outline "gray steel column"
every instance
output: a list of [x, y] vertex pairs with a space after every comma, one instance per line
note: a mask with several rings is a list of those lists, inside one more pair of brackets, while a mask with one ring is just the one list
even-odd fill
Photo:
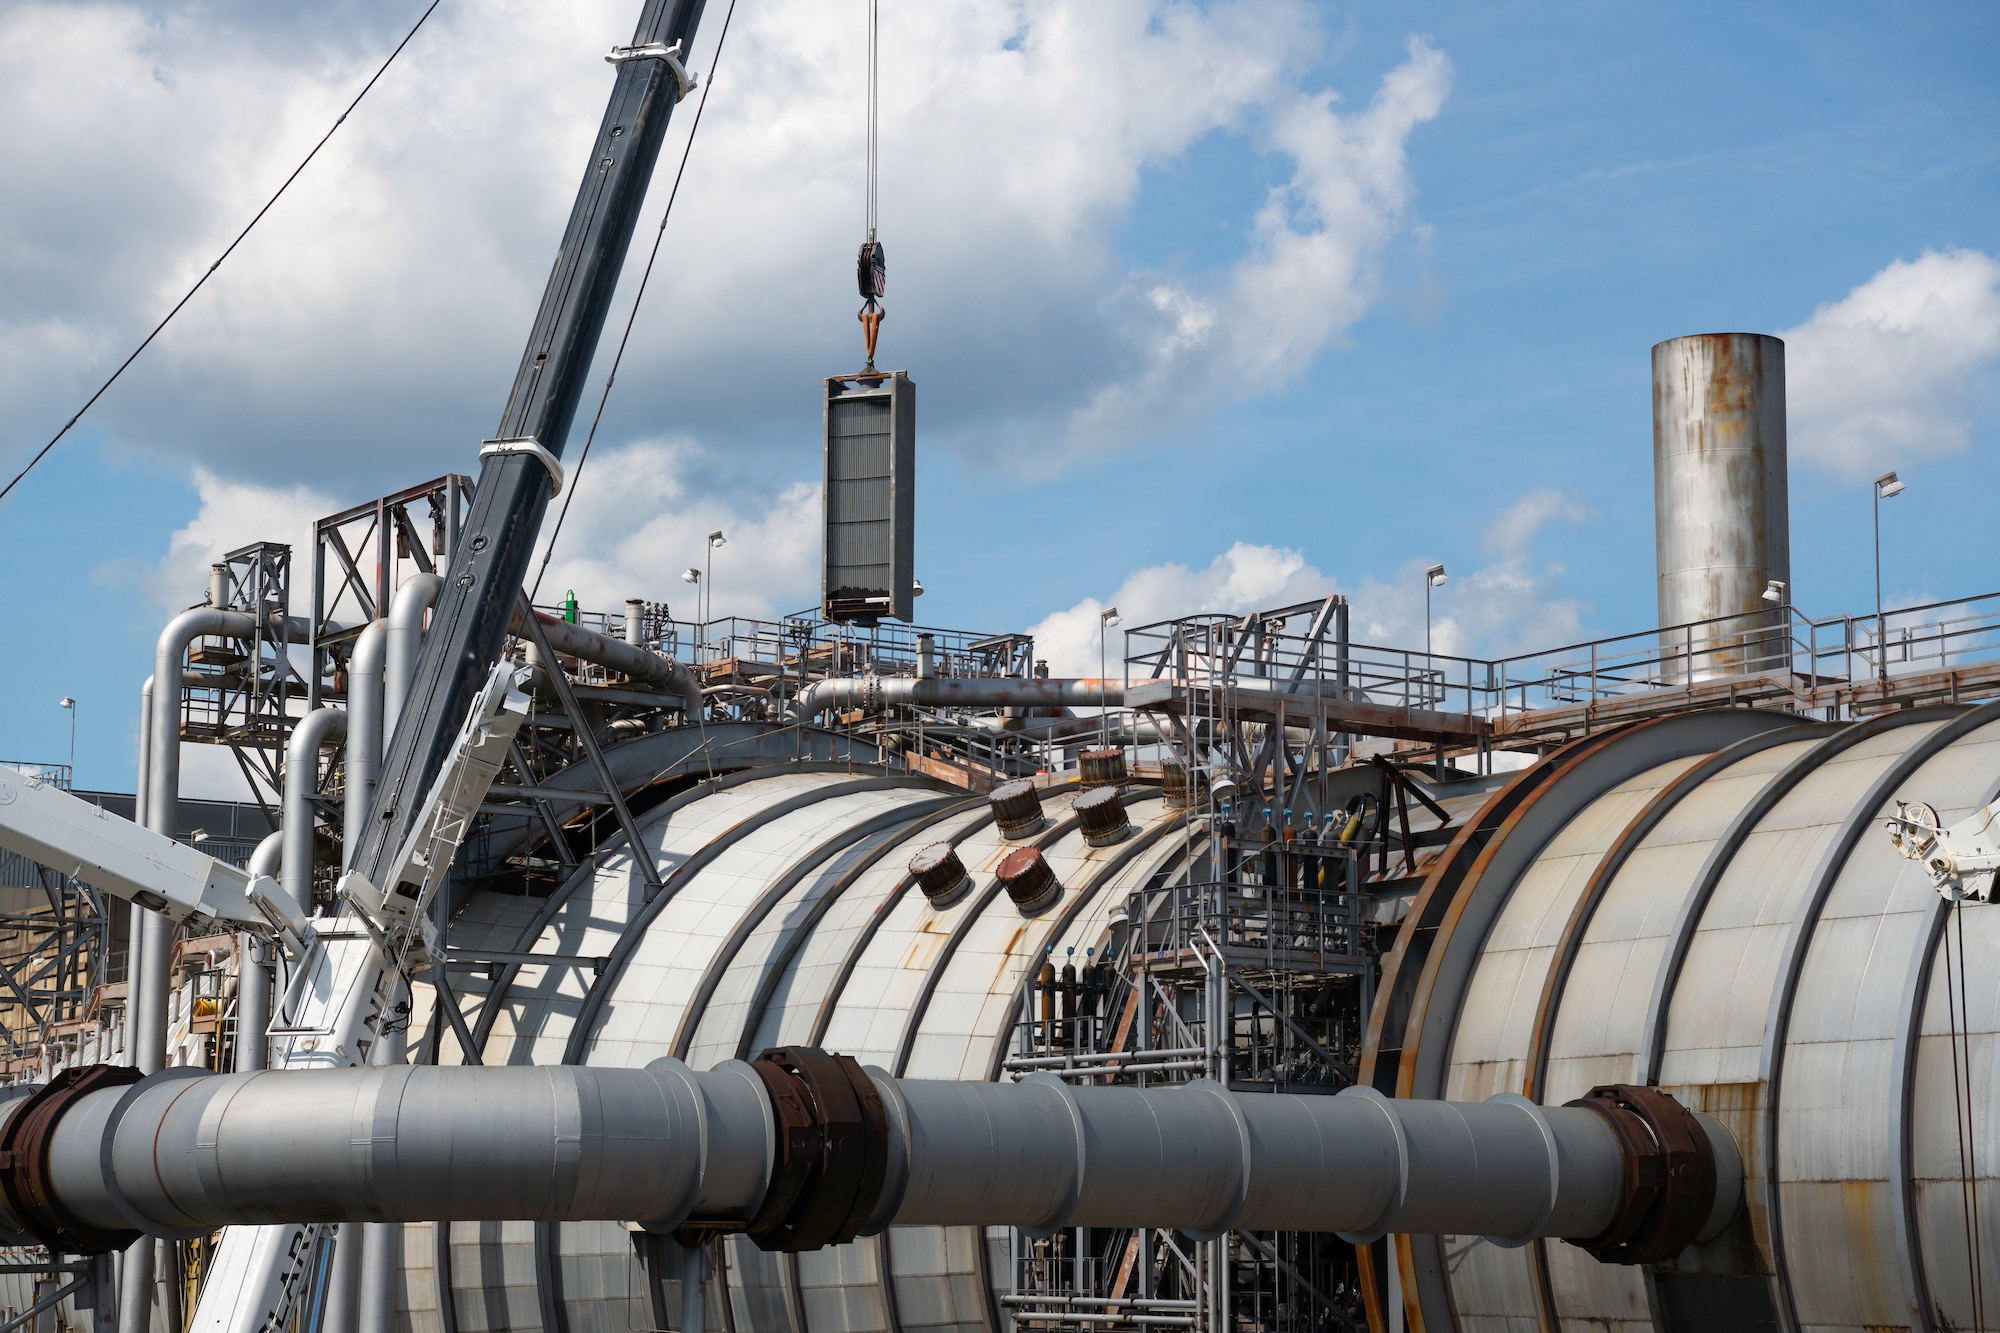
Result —
[[363, 1223], [347, 1222], [332, 1228], [334, 1238], [327, 1277], [326, 1299], [317, 1333], [356, 1333], [363, 1250]]
[[[121, 1253], [117, 1273], [118, 1298], [116, 1311], [117, 1333], [149, 1333], [154, 1240], [143, 1237]], [[142, 940], [147, 919], [157, 916], [134, 901], [128, 908], [127, 991], [124, 1063], [136, 1066], [138, 1056], [134, 1009], [140, 995], [144, 993]], [[149, 675], [141, 689], [137, 768], [135, 779], [135, 822], [145, 823], [148, 818], [154, 679]]]
[[[357, 1333], [397, 1333], [400, 1277], [403, 1270], [403, 1226], [399, 1223], [367, 1222], [359, 1226], [362, 1252], [357, 1305]], [[380, 1066], [400, 1066], [405, 1065], [407, 1026], [395, 1025], [381, 1035], [371, 1053], [371, 1063]], [[407, 988], [398, 988], [398, 1000], [408, 1000]]]

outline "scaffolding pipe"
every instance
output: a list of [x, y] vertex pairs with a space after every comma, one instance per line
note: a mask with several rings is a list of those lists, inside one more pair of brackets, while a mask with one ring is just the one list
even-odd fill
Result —
[[348, 864], [359, 841], [356, 833], [366, 820], [380, 764], [385, 733], [386, 689], [386, 651], [390, 630], [388, 623], [379, 619], [370, 623], [356, 640], [348, 671], [347, 742], [343, 821], [343, 869]]
[[[1627, 1187], [1661, 1165], [1647, 1137], [1582, 1104], [1545, 1108], [1508, 1094], [1478, 1104], [1389, 1099], [1364, 1087], [1333, 1096], [1239, 1095], [1209, 1081], [1169, 1088], [1070, 1086], [1046, 1074], [1016, 1084], [902, 1080], [861, 1072], [885, 1108], [874, 1132], [828, 1134], [822, 1191], [810, 1208], [850, 1217], [852, 1235], [896, 1224], [1017, 1226], [1044, 1235], [1069, 1227], [1159, 1227], [1210, 1239], [1231, 1229], [1332, 1232], [1357, 1242], [1395, 1233], [1480, 1235], [1519, 1245], [1539, 1236], [1597, 1238], [1656, 1207], [1655, 1192]], [[781, 1134], [769, 1069], [733, 1061], [701, 1074], [666, 1058], [645, 1068], [410, 1066], [158, 1078], [138, 1088], [86, 1092], [46, 1132], [47, 1198], [87, 1227], [181, 1236], [243, 1224], [431, 1220], [629, 1221], [658, 1231], [689, 1223], [725, 1229], [757, 1216], [799, 1133]], [[1702, 1169], [1667, 1168], [1681, 1230], [1674, 1247], [1722, 1233], [1740, 1203], [1742, 1166], [1726, 1130], [1655, 1094], [1691, 1127]], [[5, 1191], [0, 1225], [20, 1231], [15, 1191]], [[852, 1154], [878, 1163], [868, 1170], [837, 1166]]]
[[[642, 684], [658, 687], [682, 698], [684, 715], [691, 720], [700, 716], [703, 708], [702, 690], [689, 669], [676, 660], [538, 611], [534, 613], [552, 650], [604, 666]], [[517, 612], [511, 626], [512, 632], [525, 637], [527, 628]]]
[[822, 680], [804, 688], [788, 711], [793, 721], [808, 721], [828, 711], [858, 709], [873, 713], [885, 707], [913, 704], [936, 707], [1020, 707], [1123, 706], [1124, 692], [1121, 682], [1092, 678], [1063, 679], [862, 677]]
[[393, 735], [415, 676], [427, 612], [435, 605], [442, 587], [442, 577], [435, 574], [419, 574], [403, 581], [392, 600], [387, 621], [385, 702], [383, 716], [383, 744]]
[[348, 731], [348, 714], [331, 708], [319, 708], [303, 716], [294, 727], [287, 744], [282, 807], [283, 850], [281, 884], [303, 915], [311, 915], [314, 902], [313, 881], [315, 862], [315, 816], [312, 802], [317, 789], [319, 749], [328, 742], [340, 740]]

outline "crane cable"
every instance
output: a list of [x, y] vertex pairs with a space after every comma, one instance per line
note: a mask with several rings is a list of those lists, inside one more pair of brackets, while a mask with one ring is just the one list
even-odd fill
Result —
[[883, 248], [877, 238], [879, 163], [878, 140], [879, 0], [869, 0], [868, 11], [866, 75], [866, 146], [865, 213], [866, 237], [857, 256], [857, 281], [863, 304], [857, 317], [864, 330], [866, 359], [865, 372], [874, 373], [877, 338], [886, 313], [879, 302], [886, 293], [886, 267]]
[[[1967, 1249], [1968, 1293], [1973, 1304], [1974, 1329], [1979, 1333], [1986, 1330], [1981, 1245], [1981, 1225], [1976, 1190], [1975, 1128], [1971, 1123], [1973, 1107], [1970, 1026], [1963, 930], [1963, 900], [1954, 897], [1944, 931], [1945, 986], [1947, 1003], [1948, 1037], [1951, 1053], [1958, 1161], [1961, 1182], [1962, 1218]], [[1953, 948], [1954, 927], [1958, 946]]]
[[735, 9], [735, 0], [731, 0], [710, 64], [707, 78], [703, 80], [694, 118], [655, 237], [584, 444], [564, 492], [564, 498], [529, 594], [531, 605], [537, 594], [579, 483], [649, 283], [699, 126]]
[[326, 132], [231, 242], [127, 357], [19, 472], [0, 491], [0, 500], [4, 500], [38, 463], [68, 434], [80, 419], [111, 387], [192, 298], [285, 193], [384, 74], [442, 2], [433, 0]]

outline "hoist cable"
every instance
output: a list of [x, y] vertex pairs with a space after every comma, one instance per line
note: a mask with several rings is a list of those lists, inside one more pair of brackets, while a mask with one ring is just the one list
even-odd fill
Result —
[[654, 240], [585, 441], [565, 490], [563, 502], [529, 594], [531, 605], [537, 594], [579, 483], [649, 283], [699, 126], [733, 16], [736, 0], [731, 0], [698, 102], [694, 118]]
[[442, 2], [433, 0], [336, 120], [238, 234], [148, 334], [63, 426], [0, 491], [2, 501], [80, 420], [193, 297], [284, 194], [384, 74]]
[[[1957, 976], [1957, 1030], [1954, 1036], [1954, 1069], [1963, 1068], [1963, 1109], [1959, 1113], [1961, 1149], [1961, 1184], [1968, 1229], [1968, 1267], [1976, 1333], [1985, 1333], [1982, 1227], [1976, 1192], [1978, 1177], [1976, 1157], [1977, 1126], [1974, 1121], [1973, 1072], [1970, 1045], [1970, 1016], [1966, 976], [1966, 954], [1963, 927], [1963, 900], [1954, 902], [1951, 922], [1957, 936], [1956, 962]], [[1948, 960], [1948, 986], [1951, 980]]]
[[875, 238], [878, 221], [878, 86], [879, 0], [869, 0], [868, 21], [868, 45], [866, 67], [867, 88], [866, 95], [866, 224], [869, 239]]
[[[1971, 1075], [1969, 1041], [1969, 1017], [1965, 1005], [1962, 901], [1953, 900], [1943, 933], [1948, 1046], [1950, 1051], [1955, 1123], [1955, 1148], [1961, 1187], [1961, 1219], [1967, 1254], [1968, 1294], [1973, 1303], [1975, 1328], [1984, 1329], [1976, 1201], [1973, 1196], [1974, 1164], [1968, 1129]], [[1957, 946], [1954, 950], [1953, 927], [1957, 927]]]

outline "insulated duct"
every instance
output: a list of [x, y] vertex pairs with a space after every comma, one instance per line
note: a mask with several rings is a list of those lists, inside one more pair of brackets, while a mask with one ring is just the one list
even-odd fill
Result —
[[1063, 1227], [1172, 1227], [1199, 1238], [1239, 1229], [1335, 1232], [1362, 1241], [1390, 1232], [1489, 1235], [1512, 1244], [1559, 1235], [1619, 1258], [1622, 1245], [1655, 1259], [1725, 1227], [1738, 1204], [1740, 1168], [1726, 1131], [1655, 1091], [1613, 1088], [1566, 1107], [1540, 1107], [1512, 1095], [1472, 1104], [1391, 1100], [1364, 1088], [1335, 1096], [1239, 1095], [1211, 1082], [1164, 1089], [1069, 1085], [1043, 1074], [1019, 1084], [901, 1080], [811, 1048], [784, 1048], [699, 1073], [669, 1058], [643, 1068], [389, 1066], [229, 1076], [175, 1069], [136, 1085], [108, 1065], [70, 1071], [37, 1096], [1, 1107], [3, 1225], [69, 1251], [97, 1252], [146, 1233], [179, 1240], [246, 1223], [515, 1219], [636, 1221], [657, 1232], [685, 1225], [748, 1233], [767, 1250], [812, 1250], [895, 1224], [1011, 1225], [1048, 1235]]
[[[684, 715], [691, 720], [700, 716], [703, 710], [702, 691], [691, 671], [677, 660], [537, 611], [536, 616], [551, 649], [618, 671], [637, 683], [662, 689], [681, 697]], [[511, 627], [514, 633], [525, 634], [526, 629], [517, 612]]]
[[829, 711], [858, 709], [873, 712], [889, 706], [913, 704], [937, 707], [1022, 707], [1121, 706], [1125, 697], [1122, 683], [1092, 678], [1067, 679], [862, 677], [819, 681], [802, 691], [789, 710], [792, 720], [809, 720]]

